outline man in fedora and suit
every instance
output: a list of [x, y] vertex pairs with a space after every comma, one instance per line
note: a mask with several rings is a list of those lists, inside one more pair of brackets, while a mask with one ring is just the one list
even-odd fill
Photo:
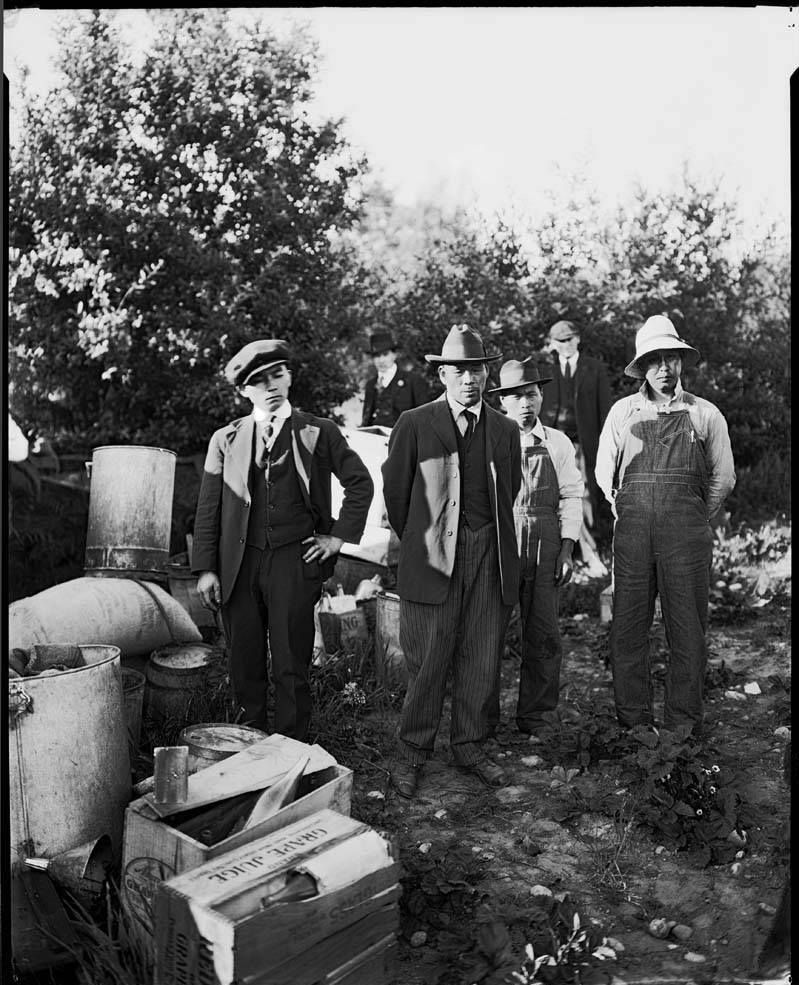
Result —
[[419, 374], [400, 368], [397, 363], [397, 345], [390, 331], [380, 330], [370, 335], [370, 349], [377, 374], [369, 378], [365, 385], [361, 427], [379, 425], [389, 428], [393, 427], [402, 412], [430, 401], [429, 389], [426, 382]]
[[398, 750], [391, 783], [404, 798], [414, 796], [424, 762], [432, 755], [450, 672], [452, 676], [452, 717], [450, 743], [455, 764], [490, 786], [504, 786], [508, 777], [483, 752], [488, 710], [509, 617], [518, 595], [518, 565], [513, 506], [521, 481], [520, 428], [481, 400], [488, 376], [488, 363], [501, 357], [488, 355], [479, 334], [464, 324], [452, 327], [439, 355], [427, 354], [425, 360], [436, 366], [446, 392], [436, 400], [403, 413], [392, 431], [387, 459], [382, 467], [385, 503], [389, 522], [400, 539], [397, 590], [400, 597], [400, 640], [410, 675], [400, 723]]
[[625, 369], [625, 375], [643, 381], [637, 392], [614, 403], [599, 439], [596, 478], [616, 517], [613, 541], [613, 601], [610, 648], [617, 716], [622, 727], [654, 723], [648, 659], [648, 632], [653, 619], [655, 598], [659, 595], [670, 655], [667, 666], [663, 724], [669, 729], [687, 723], [698, 736], [703, 724], [703, 689], [713, 520], [735, 483], [734, 465], [726, 421], [715, 405], [682, 389], [682, 367], [696, 364], [700, 353], [680, 337], [671, 321], [661, 314], [649, 318], [636, 335], [636, 355]]
[[[296, 410], [289, 402], [291, 352], [285, 340], [267, 339], [247, 343], [227, 364], [224, 375], [252, 405], [252, 412], [214, 432], [209, 444], [195, 517], [192, 564], [203, 605], [215, 611], [220, 608], [228, 644], [231, 684], [246, 723], [267, 731], [267, 637], [275, 692], [274, 731], [303, 742], [307, 738], [311, 713], [311, 696], [308, 677], [314, 641], [314, 606], [320, 597], [323, 581], [330, 576], [342, 543], [359, 542], [373, 495], [373, 482], [365, 466], [333, 422]], [[338, 520], [331, 514], [331, 474], [337, 477], [345, 492]]]
[[610, 527], [610, 515], [604, 525], [601, 521], [601, 515], [607, 508], [594, 476], [599, 435], [612, 402], [612, 394], [605, 364], [600, 360], [579, 352], [580, 333], [574, 322], [560, 319], [549, 329], [549, 345], [553, 354], [550, 370], [553, 380], [552, 385], [544, 390], [540, 415], [544, 425], [563, 431], [575, 445], [577, 460], [585, 485], [584, 522], [589, 534], [586, 553], [591, 553], [595, 545], [593, 534], [602, 535], [605, 527]]
[[[522, 652], [516, 720], [518, 729], [536, 739], [551, 725], [558, 704], [562, 647], [558, 616], [558, 589], [572, 578], [572, 554], [582, 523], [583, 481], [576, 463], [574, 446], [565, 434], [542, 424], [539, 418], [545, 384], [551, 384], [551, 377], [542, 376], [533, 360], [528, 358], [522, 361], [508, 360], [500, 368], [500, 385], [487, 392], [498, 394], [508, 418], [519, 426], [521, 439], [522, 483], [514, 505], [514, 518], [520, 561], [519, 597]], [[500, 714], [499, 699], [500, 681], [498, 672], [488, 720], [490, 735], [496, 729]]]

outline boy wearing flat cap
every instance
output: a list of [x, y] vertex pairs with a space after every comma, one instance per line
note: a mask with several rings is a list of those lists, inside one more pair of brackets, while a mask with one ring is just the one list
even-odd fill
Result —
[[[333, 422], [299, 411], [289, 403], [291, 353], [285, 340], [267, 339], [247, 343], [224, 368], [227, 379], [252, 405], [252, 413], [217, 430], [210, 439], [194, 524], [192, 570], [199, 575], [197, 589], [206, 608], [220, 609], [227, 639], [231, 680], [236, 699], [244, 711], [243, 721], [267, 732], [267, 637], [275, 692], [274, 731], [305, 742], [311, 717], [311, 695], [308, 677], [314, 642], [314, 606], [320, 597], [323, 581], [331, 575], [342, 542], [358, 542], [364, 530], [374, 485], [366, 467]], [[343, 486], [344, 496], [338, 520], [331, 514], [331, 473]]]
[[[560, 586], [567, 584], [572, 576], [572, 553], [582, 525], [582, 501], [584, 486], [571, 440], [562, 432], [543, 425], [539, 418], [543, 397], [542, 386], [552, 381], [551, 377], [542, 377], [535, 363], [529, 358], [522, 361], [509, 360], [500, 368], [500, 386], [488, 391], [497, 394], [509, 419], [519, 426], [521, 439], [522, 485], [514, 505], [514, 516], [520, 560], [519, 594], [522, 653], [516, 721], [519, 730], [535, 738], [551, 724], [558, 703], [562, 647], [558, 617], [558, 593]], [[488, 718], [490, 734], [499, 722], [499, 673]]]
[[670, 656], [667, 666], [663, 723], [668, 730], [687, 723], [698, 736], [703, 725], [703, 691], [710, 570], [713, 538], [710, 523], [735, 484], [734, 465], [726, 421], [715, 405], [684, 390], [681, 383], [682, 368], [697, 363], [700, 353], [679, 337], [673, 323], [662, 314], [649, 318], [636, 335], [636, 356], [624, 370], [627, 376], [643, 381], [638, 391], [614, 403], [601, 431], [595, 476], [616, 517], [613, 541], [613, 602], [610, 649], [617, 717], [623, 727], [653, 723], [652, 694], [648, 660], [648, 632], [653, 619], [655, 599], [659, 594]]
[[429, 390], [426, 381], [417, 373], [400, 368], [397, 363], [397, 345], [391, 333], [381, 329], [370, 335], [370, 350], [377, 374], [369, 378], [365, 385], [361, 427], [379, 425], [388, 428], [393, 427], [402, 412], [430, 401]]
[[518, 561], [512, 507], [521, 481], [519, 428], [481, 400], [488, 376], [487, 364], [500, 356], [489, 356], [478, 333], [464, 324], [451, 328], [439, 355], [426, 355], [426, 360], [436, 366], [446, 390], [438, 399], [403, 413], [391, 433], [387, 458], [382, 467], [384, 495], [389, 522], [400, 540], [397, 588], [400, 599], [400, 642], [410, 674], [401, 718], [397, 756], [391, 772], [392, 784], [402, 797], [415, 795], [423, 766], [432, 754], [442, 712], [448, 677], [452, 677], [451, 751], [456, 765], [490, 787], [504, 786], [508, 779], [500, 767], [488, 758], [482, 746], [486, 736], [488, 709], [509, 617], [518, 594]]

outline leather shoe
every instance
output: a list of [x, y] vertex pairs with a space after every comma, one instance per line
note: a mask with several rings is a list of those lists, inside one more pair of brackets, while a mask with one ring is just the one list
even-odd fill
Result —
[[392, 785], [399, 795], [407, 799], [412, 798], [416, 792], [422, 768], [422, 766], [405, 763], [396, 763], [391, 770], [391, 781]]
[[507, 775], [499, 765], [487, 758], [483, 758], [475, 763], [466, 765], [459, 765], [459, 769], [464, 772], [475, 776], [487, 786], [496, 788], [508, 785], [509, 780]]

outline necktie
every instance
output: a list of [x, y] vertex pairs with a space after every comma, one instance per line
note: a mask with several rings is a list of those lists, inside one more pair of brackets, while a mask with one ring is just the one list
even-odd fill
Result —
[[476, 417], [474, 413], [468, 410], [463, 410], [461, 417], [465, 420], [466, 426], [465, 434], [464, 436], [467, 444], [469, 443], [476, 427]]
[[567, 358], [564, 373], [564, 378], [567, 382], [571, 380], [572, 373], [571, 368], [571, 363]]
[[256, 459], [256, 465], [260, 468], [264, 468], [266, 464], [274, 433], [273, 419], [270, 418], [265, 421], [263, 425], [259, 430], [259, 436], [258, 453]]

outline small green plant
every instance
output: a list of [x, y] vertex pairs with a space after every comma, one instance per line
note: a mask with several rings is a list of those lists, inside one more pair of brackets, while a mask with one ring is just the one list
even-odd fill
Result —
[[677, 726], [674, 731], [638, 726], [631, 730], [631, 738], [638, 746], [624, 763], [626, 783], [640, 792], [640, 820], [659, 837], [678, 848], [696, 850], [702, 866], [730, 861], [737, 852], [748, 847], [749, 838], [746, 827], [751, 827], [745, 819], [746, 801], [736, 786], [736, 778], [724, 776], [718, 764], [706, 766], [699, 760], [695, 746], [689, 740], [690, 726]]
[[408, 941], [416, 931], [425, 931], [434, 942], [441, 933], [456, 935], [449, 942], [454, 950], [467, 951], [470, 938], [470, 925], [482, 896], [477, 887], [486, 874], [486, 862], [469, 847], [454, 840], [438, 845], [409, 846], [401, 852], [403, 894], [401, 898], [401, 933]]

